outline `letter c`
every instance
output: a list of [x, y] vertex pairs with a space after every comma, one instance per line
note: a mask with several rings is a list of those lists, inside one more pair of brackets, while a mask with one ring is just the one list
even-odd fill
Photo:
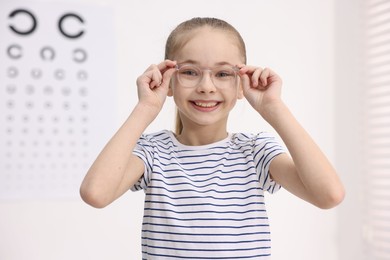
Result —
[[36, 29], [37, 25], [37, 21], [35, 17], [30, 11], [23, 9], [16, 9], [9, 14], [9, 18], [13, 18], [15, 16], [20, 14], [24, 14], [31, 18], [32, 22], [31, 27], [27, 30], [23, 31], [16, 28], [12, 25], [9, 25], [9, 28], [14, 32], [17, 34], [22, 35], [28, 35], [30, 34]]
[[75, 34], [71, 34], [65, 31], [63, 27], [63, 24], [65, 20], [71, 17], [76, 18], [80, 23], [84, 24], [84, 20], [78, 15], [73, 13], [69, 13], [62, 15], [58, 23], [58, 27], [62, 35], [63, 35], [68, 38], [73, 39], [75, 39], [81, 37], [84, 33], [84, 31], [82, 30]]

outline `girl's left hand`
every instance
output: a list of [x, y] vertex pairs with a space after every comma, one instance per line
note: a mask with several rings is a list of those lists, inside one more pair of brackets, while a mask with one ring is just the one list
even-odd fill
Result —
[[262, 115], [267, 112], [267, 108], [274, 104], [281, 102], [281, 93], [282, 81], [280, 77], [274, 72], [268, 68], [263, 68], [245, 65], [243, 64], [238, 66], [240, 68], [239, 73], [241, 80], [243, 91], [245, 97], [255, 110], [256, 110]]

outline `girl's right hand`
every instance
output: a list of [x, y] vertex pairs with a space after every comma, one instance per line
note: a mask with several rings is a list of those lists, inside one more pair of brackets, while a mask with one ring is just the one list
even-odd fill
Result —
[[151, 108], [155, 109], [159, 112], [162, 108], [167, 96], [169, 88], [170, 80], [172, 76], [175, 71], [176, 61], [166, 60], [156, 65], [151, 65], [142, 75], [137, 78], [137, 82], [139, 103]]

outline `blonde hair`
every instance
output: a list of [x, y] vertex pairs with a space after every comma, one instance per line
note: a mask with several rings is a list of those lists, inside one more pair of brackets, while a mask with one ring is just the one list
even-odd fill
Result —
[[[232, 34], [237, 40], [239, 49], [241, 53], [245, 64], [246, 62], [246, 49], [245, 44], [239, 32], [231, 25], [225, 21], [216, 18], [204, 17], [196, 17], [189, 20], [183, 22], [178, 25], [170, 34], [167, 39], [165, 47], [165, 59], [173, 59], [174, 56], [177, 50], [180, 50], [190, 38], [186, 37], [191, 32], [202, 27], [208, 26], [214, 29], [222, 30]], [[176, 113], [175, 134], [180, 135], [183, 129], [183, 125], [178, 111], [177, 109]]]

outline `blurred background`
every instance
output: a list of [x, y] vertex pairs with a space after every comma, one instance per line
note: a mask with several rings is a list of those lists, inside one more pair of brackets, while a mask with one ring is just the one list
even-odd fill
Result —
[[[236, 27], [246, 41], [249, 64], [273, 68], [283, 79], [283, 98], [297, 118], [317, 142], [336, 167], [346, 188], [346, 198], [339, 207], [329, 210], [318, 209], [282, 190], [267, 198], [273, 243], [273, 259], [360, 260], [390, 259], [390, 25], [390, 1], [376, 0], [297, 0], [249, 1], [213, 0], [184, 1], [64, 0], [0, 0], [0, 246], [0, 260], [141, 259], [141, 230], [144, 192], [129, 192], [105, 209], [94, 209], [81, 201], [78, 191], [82, 179], [96, 156], [128, 115], [137, 101], [136, 79], [149, 65], [163, 60], [165, 39], [178, 23], [196, 16], [210, 16], [224, 19]], [[273, 131], [245, 101], [239, 101], [230, 118], [228, 131]], [[163, 128], [173, 129], [175, 108], [170, 98], [160, 115], [146, 131], [153, 132]]]

